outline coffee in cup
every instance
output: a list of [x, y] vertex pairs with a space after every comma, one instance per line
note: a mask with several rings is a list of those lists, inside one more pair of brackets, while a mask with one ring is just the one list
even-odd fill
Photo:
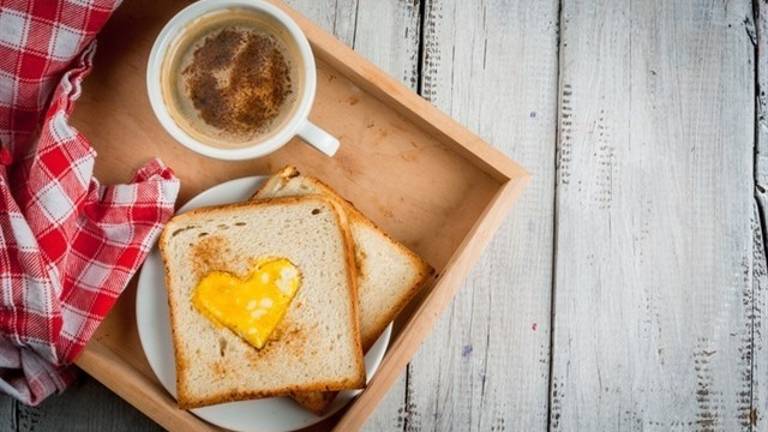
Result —
[[244, 147], [267, 139], [272, 131], [278, 130], [293, 113], [303, 80], [298, 49], [277, 23], [268, 15], [245, 9], [228, 9], [204, 16], [189, 24], [168, 51], [161, 73], [163, 95], [170, 114], [185, 132], [207, 145], [223, 148]]

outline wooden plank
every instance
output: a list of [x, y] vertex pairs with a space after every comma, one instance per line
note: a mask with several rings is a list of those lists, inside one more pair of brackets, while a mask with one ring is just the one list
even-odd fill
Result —
[[17, 402], [12, 398], [6, 395], [0, 395], [0, 430], [7, 431], [13, 431], [17, 430], [17, 423], [16, 408]]
[[77, 382], [63, 394], [49, 398], [37, 407], [31, 407], [21, 404], [17, 404], [16, 429], [2, 427], [3, 431], [34, 432], [69, 430], [108, 431], [112, 432], [131, 431], [160, 431], [164, 430], [140, 412], [96, 381], [84, 375], [84, 379]]
[[355, 30], [351, 46], [356, 52], [369, 60], [386, 72], [408, 86], [413, 90], [417, 90], [421, 18], [420, 9], [420, 0], [383, 1], [377, 0], [359, 0], [356, 17]]
[[749, 420], [752, 426], [752, 430], [761, 431], [766, 429], [768, 409], [768, 397], [765, 386], [765, 373], [768, 369], [768, 354], [766, 340], [768, 333], [766, 329], [768, 322], [766, 317], [768, 301], [768, 267], [766, 259], [766, 249], [764, 236], [765, 230], [765, 200], [761, 204], [758, 200], [753, 207], [753, 214], [751, 225], [753, 231], [752, 280], [752, 291], [750, 300], [751, 310], [749, 317], [751, 321], [752, 347], [747, 353], [752, 362], [751, 373], [751, 409], [749, 415]]
[[318, 25], [326, 31], [332, 34], [338, 39], [351, 46], [355, 38], [355, 21], [359, 5], [359, 0], [284, 0], [284, 2]]
[[395, 1], [361, 0], [325, 0], [321, 1], [309, 0], [286, 0], [288, 4], [330, 33], [383, 70], [415, 90], [418, 77], [418, 54], [420, 38], [420, 0]]
[[559, 139], [558, 144], [557, 229], [551, 430], [750, 430], [751, 415], [754, 251], [753, 236], [754, 48], [745, 24], [751, 21], [752, 5], [748, 0], [725, 2], [662, 2], [565, 0], [562, 5]]
[[757, 15], [754, 20], [746, 20], [745, 29], [752, 42], [756, 44], [757, 56], [757, 86], [756, 93], [757, 97], [755, 130], [757, 139], [755, 151], [755, 182], [759, 187], [756, 192], [764, 195], [768, 189], [768, 3], [761, 1], [757, 1]]
[[768, 268], [766, 261], [765, 235], [768, 219], [768, 8], [768, 3], [761, 1], [756, 3], [756, 15], [753, 28], [750, 20], [746, 22], [745, 29], [756, 44], [757, 58], [757, 88], [755, 128], [756, 136], [755, 159], [755, 196], [756, 202], [753, 225], [754, 235], [753, 297], [752, 332], [753, 336], [752, 369], [752, 408], [750, 418], [754, 430], [765, 430], [768, 423], [768, 394], [765, 387], [765, 374], [768, 369], [768, 328], [768, 316], [768, 298]]
[[[346, 42], [356, 51], [415, 91], [417, 87], [418, 77], [418, 53], [420, 41], [420, 27], [421, 21], [419, 0], [399, 1], [359, 0], [356, 18], [356, 30], [352, 43]], [[405, 401], [405, 370], [401, 376], [391, 387], [386, 397], [378, 406], [365, 425], [365, 430], [380, 431], [396, 429], [401, 431]]]
[[554, 183], [554, 158], [556, 113], [557, 23], [558, 6], [556, 1], [499, 1], [473, 2], [432, 0], [426, 3], [425, 12], [422, 93], [428, 100], [534, 171], [533, 181], [466, 284], [408, 369], [406, 406], [402, 414], [403, 420], [388, 429], [425, 430], [543, 430], [547, 424], [549, 357], [549, 334], [552, 270]]

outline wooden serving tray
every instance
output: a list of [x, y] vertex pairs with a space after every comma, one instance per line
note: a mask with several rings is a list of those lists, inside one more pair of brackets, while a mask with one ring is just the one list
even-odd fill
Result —
[[[153, 40], [170, 17], [184, 6], [185, 2], [135, 0], [124, 3], [101, 34], [93, 74], [87, 80], [72, 121], [92, 142], [99, 154], [94, 171], [103, 183], [126, 182], [136, 168], [157, 155], [175, 170], [182, 183], [179, 205], [202, 190], [229, 179], [256, 174], [268, 174], [289, 163], [331, 185], [391, 235], [407, 244], [437, 269], [436, 277], [418, 298], [398, 318], [388, 352], [368, 387], [348, 408], [320, 425], [319, 429], [358, 430], [425, 339], [529, 178], [522, 168], [315, 25], [280, 2], [275, 2], [297, 21], [311, 42], [318, 64], [318, 94], [310, 119], [341, 139], [341, 150], [332, 159], [295, 140], [268, 157], [246, 162], [227, 162], [208, 159], [186, 150], [165, 133], [150, 109], [145, 86], [145, 66]], [[148, 365], [138, 339], [134, 315], [135, 279], [128, 287], [77, 362], [79, 366], [165, 428], [182, 431], [207, 431], [219, 429], [176, 407], [175, 400], [162, 388]]]

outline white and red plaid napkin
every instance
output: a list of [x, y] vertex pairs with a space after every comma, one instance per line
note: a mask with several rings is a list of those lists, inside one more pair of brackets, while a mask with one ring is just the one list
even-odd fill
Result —
[[73, 371], [67, 365], [75, 359], [147, 254], [166, 220], [172, 215], [179, 184], [172, 172], [156, 159], [138, 170], [133, 184], [103, 187], [92, 176], [95, 153], [84, 136], [68, 124], [68, 118], [81, 91], [81, 81], [88, 72], [95, 49], [94, 37], [117, 6], [118, 1], [80, 0], [0, 0], [0, 390], [28, 404], [37, 404], [47, 396], [66, 387], [73, 377]]

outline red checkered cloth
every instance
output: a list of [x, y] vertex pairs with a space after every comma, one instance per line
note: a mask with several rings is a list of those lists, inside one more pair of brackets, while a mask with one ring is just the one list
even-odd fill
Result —
[[133, 184], [103, 187], [92, 176], [95, 153], [84, 136], [68, 124], [68, 118], [81, 91], [81, 82], [90, 69], [95, 47], [94, 37], [117, 6], [116, 1], [74, 0], [0, 0], [0, 389], [28, 404], [36, 404], [52, 393], [63, 390], [73, 378], [73, 370], [68, 366], [82, 349], [147, 254], [166, 220], [172, 215], [179, 184], [172, 172], [155, 159], [137, 171]]

